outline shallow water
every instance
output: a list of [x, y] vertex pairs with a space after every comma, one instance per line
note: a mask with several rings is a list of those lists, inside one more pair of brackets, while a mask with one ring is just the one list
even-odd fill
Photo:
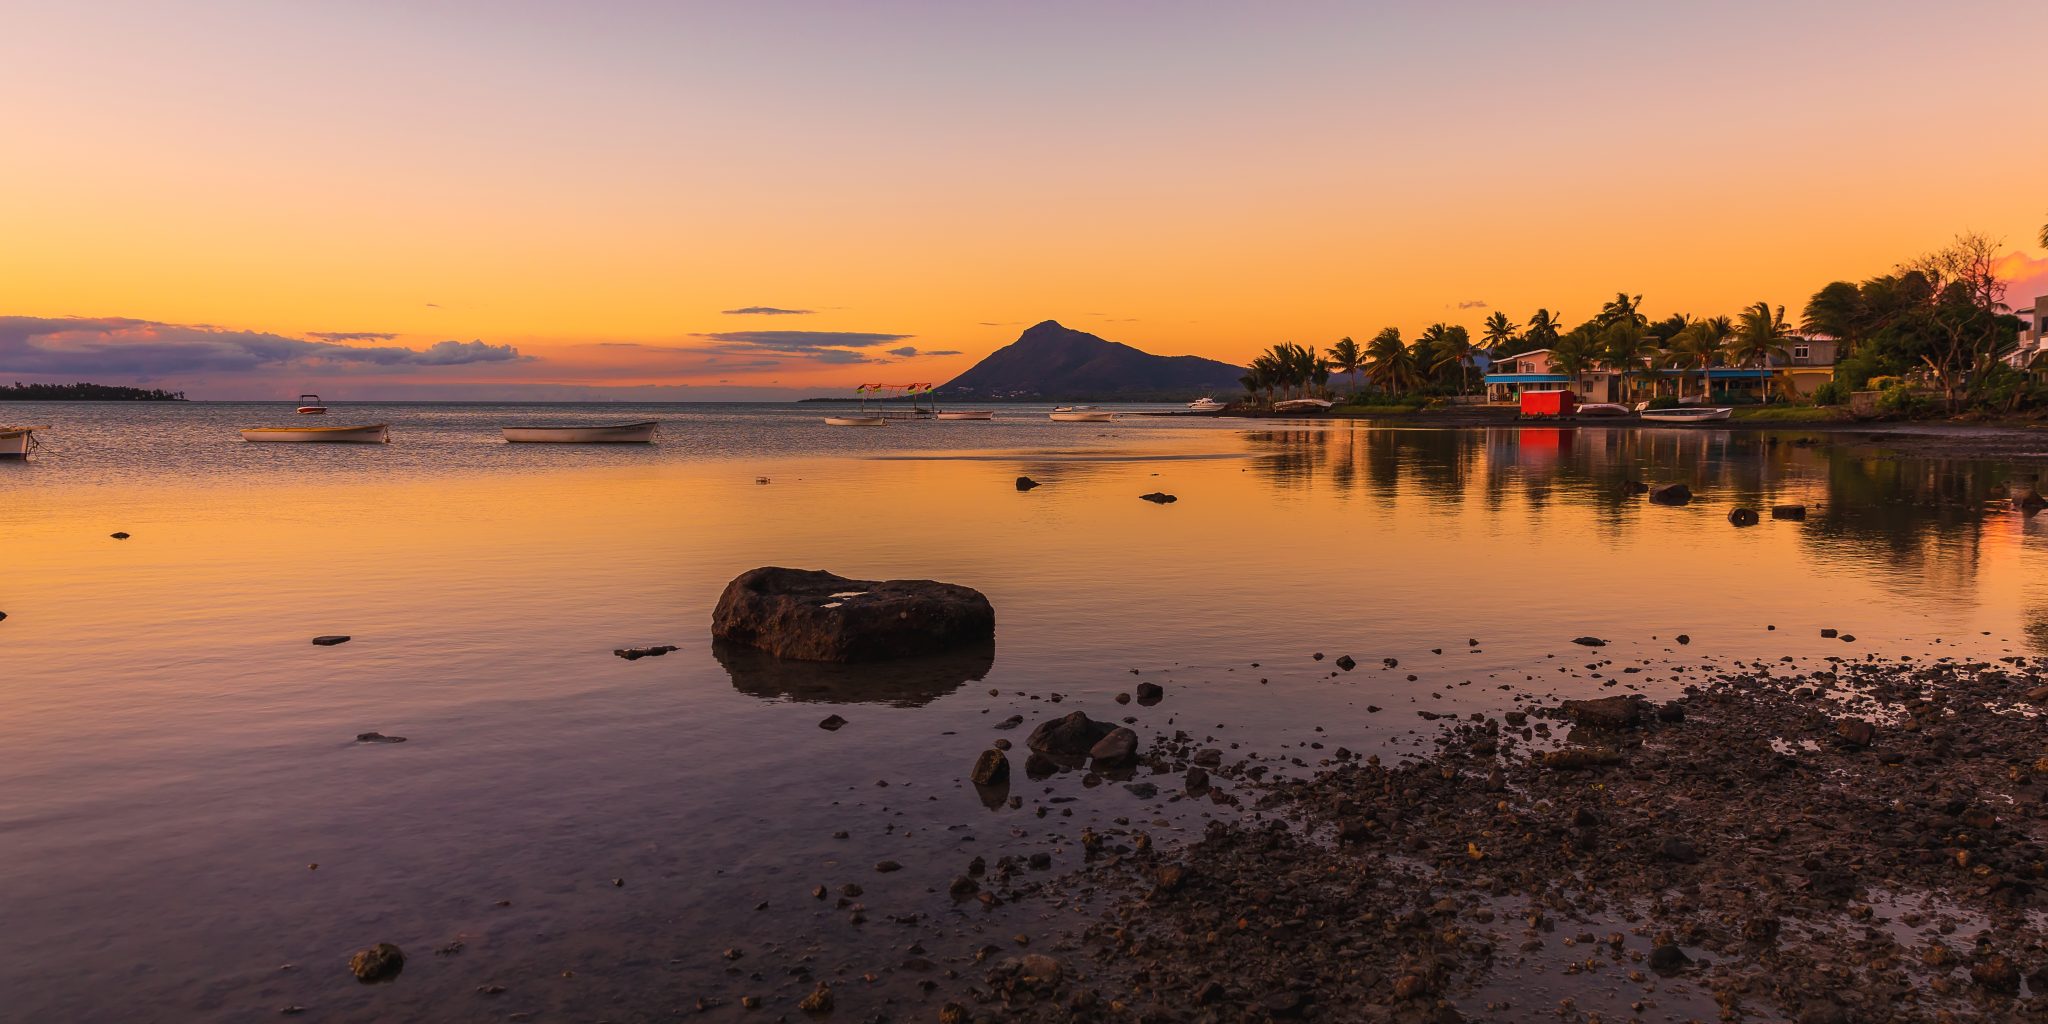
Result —
[[[1389, 429], [1350, 424], [1130, 421], [1103, 428], [981, 424], [897, 424], [859, 454], [811, 454], [779, 424], [812, 409], [703, 410], [653, 451], [506, 449], [468, 411], [393, 408], [390, 420], [468, 424], [400, 431], [393, 446], [349, 450], [240, 446], [148, 460], [111, 442], [181, 415], [237, 423], [243, 410], [100, 407], [43, 460], [0, 468], [0, 694], [1, 994], [19, 1019], [260, 1020], [296, 1004], [307, 1018], [654, 1019], [715, 999], [711, 1019], [739, 1019], [742, 993], [786, 1013], [816, 977], [836, 980], [847, 1020], [885, 1006], [921, 1018], [916, 954], [971, 975], [974, 948], [1021, 933], [1044, 939], [1086, 911], [1032, 900], [990, 910], [945, 895], [971, 856], [1053, 851], [1055, 874], [1082, 868], [1073, 836], [1129, 817], [1171, 842], [1220, 809], [1061, 777], [1011, 782], [1024, 808], [990, 810], [962, 776], [991, 738], [1070, 708], [1305, 759], [1313, 742], [1393, 755], [1431, 749], [1416, 714], [1497, 710], [1514, 694], [1590, 689], [1573, 636], [1602, 635], [1617, 662], [1921, 652], [1993, 656], [2048, 648], [2043, 526], [1989, 496], [2009, 471], [1998, 464], [1889, 458], [1850, 447], [1699, 430]], [[707, 619], [726, 580], [766, 563], [956, 581], [985, 591], [999, 612], [994, 659], [852, 674], [712, 650]], [[358, 986], [343, 966], [350, 951], [383, 940], [411, 957], [397, 983]], [[1700, 500], [1675, 510], [1620, 493], [1623, 479], [1690, 480]], [[1809, 519], [1731, 528], [1729, 506], [1805, 502]], [[1111, 702], [1141, 679], [1167, 686], [1158, 708]], [[676, 654], [627, 663], [615, 646], [680, 644]], [[863, 886], [864, 924], [836, 896], [848, 881]], [[1656, 693], [1674, 674], [1653, 667], [1626, 683]], [[368, 730], [409, 738], [404, 744], [354, 744]], [[1135, 500], [1152, 489], [1178, 495], [1168, 507]], [[355, 638], [331, 649], [306, 642], [328, 632]], [[1358, 658], [1348, 674], [1312, 653]]]

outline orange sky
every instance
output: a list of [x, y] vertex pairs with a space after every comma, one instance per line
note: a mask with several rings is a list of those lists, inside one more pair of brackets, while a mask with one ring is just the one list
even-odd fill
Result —
[[[541, 393], [554, 386], [691, 385], [675, 398], [844, 389], [864, 379], [943, 380], [1046, 317], [1147, 349], [1241, 361], [1268, 344], [1480, 320], [1496, 307], [1523, 321], [1539, 304], [1579, 319], [1619, 289], [1643, 293], [1650, 312], [1725, 313], [1760, 298], [1796, 308], [1828, 279], [1873, 275], [1968, 228], [2007, 239], [2034, 280], [2014, 290], [2017, 305], [2048, 288], [2034, 236], [2048, 212], [2048, 133], [2041, 132], [2036, 53], [1987, 49], [1986, 40], [2048, 39], [2048, 4], [1707, 4], [1680, 11], [1617, 3], [1448, 5], [1152, 3], [609, 4], [596, 14], [558, 3], [145, 3], [130, 1], [16, 11], [0, 36], [0, 88], [14, 100], [0, 157], [0, 321], [0, 374], [178, 384], [200, 397], [283, 397], [323, 383], [358, 395]], [[483, 345], [433, 356], [337, 357], [333, 346], [420, 350], [448, 340]], [[288, 351], [241, 336], [305, 340], [314, 333], [366, 335]], [[749, 306], [811, 311], [779, 315], [724, 313]]]

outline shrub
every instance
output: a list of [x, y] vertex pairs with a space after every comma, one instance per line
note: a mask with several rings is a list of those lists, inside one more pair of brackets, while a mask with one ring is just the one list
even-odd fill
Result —
[[1829, 380], [1817, 387], [1812, 396], [1813, 403], [1818, 406], [1835, 406], [1845, 404], [1849, 399], [1849, 387], [1840, 380]]
[[1865, 390], [1886, 391], [1901, 383], [1901, 378], [1894, 376], [1874, 376], [1867, 379]]
[[1923, 409], [1924, 403], [1907, 385], [1892, 378], [1894, 383], [1883, 389], [1876, 400], [1876, 409], [1880, 414], [1888, 416], [1910, 417]]
[[1654, 410], [1671, 409], [1680, 407], [1680, 403], [1677, 398], [1670, 396], [1658, 396], [1648, 401], [1648, 408]]

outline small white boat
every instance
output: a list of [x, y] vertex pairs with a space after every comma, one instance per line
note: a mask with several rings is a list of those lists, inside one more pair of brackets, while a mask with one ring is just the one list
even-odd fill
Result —
[[328, 410], [317, 394], [301, 394], [298, 399], [300, 403], [296, 409], [297, 414], [310, 415], [325, 414]]
[[1290, 413], [1312, 413], [1328, 411], [1335, 403], [1328, 400], [1309, 398], [1301, 398], [1274, 403], [1273, 409], [1275, 412]]
[[886, 418], [880, 415], [849, 415], [845, 416], [829, 416], [824, 418], [825, 424], [836, 426], [865, 426], [878, 427], [886, 425]]
[[1730, 420], [1732, 413], [1732, 407], [1708, 407], [1672, 408], [1655, 410], [1639, 407], [1638, 412], [1641, 419], [1647, 422], [1675, 424], [1687, 424]]
[[1188, 403], [1187, 408], [1194, 413], [1219, 413], [1228, 408], [1227, 403], [1221, 402], [1208, 395], [1193, 402]]
[[1049, 414], [1052, 421], [1059, 422], [1111, 422], [1115, 413], [1092, 406], [1061, 406]]
[[46, 426], [0, 426], [0, 459], [26, 459], [32, 450], [40, 444], [34, 436], [34, 431], [51, 429]]
[[941, 411], [936, 414], [937, 419], [943, 421], [987, 421], [993, 419], [993, 410], [957, 410], [955, 411]]
[[389, 443], [388, 423], [333, 427], [271, 427], [245, 428], [239, 432], [246, 442], [313, 442], [336, 443]]
[[1576, 406], [1576, 414], [1580, 416], [1595, 417], [1612, 417], [1629, 415], [1632, 411], [1628, 406], [1616, 403], [1586, 403]]
[[512, 443], [649, 443], [654, 442], [658, 428], [658, 420], [631, 423], [595, 425], [527, 425], [502, 427], [501, 431], [506, 441]]

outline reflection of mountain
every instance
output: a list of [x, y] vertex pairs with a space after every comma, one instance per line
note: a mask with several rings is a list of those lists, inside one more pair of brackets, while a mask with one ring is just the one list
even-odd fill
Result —
[[993, 666], [994, 646], [990, 645], [930, 657], [861, 664], [841, 664], [784, 660], [758, 649], [716, 640], [711, 650], [740, 692], [768, 700], [834, 703], [874, 703], [905, 707], [922, 706], [986, 675]]

